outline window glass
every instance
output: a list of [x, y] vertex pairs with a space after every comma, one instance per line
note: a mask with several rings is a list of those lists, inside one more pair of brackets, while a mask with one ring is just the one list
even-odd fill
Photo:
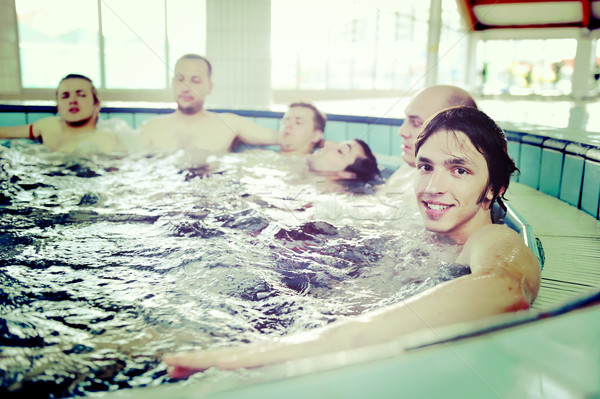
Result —
[[28, 0], [26, 1], [16, 1], [19, 37], [22, 87], [27, 88], [56, 88], [61, 78], [70, 73], [77, 73], [85, 75], [92, 79], [97, 86], [100, 82], [99, 61], [97, 1], [93, 0], [55, 0], [50, 3], [46, 0]]
[[153, 89], [166, 88], [167, 65], [165, 39], [165, 19], [164, 0], [101, 0], [102, 19], [105, 50], [106, 88]]
[[498, 94], [525, 95], [535, 94], [551, 96], [570, 94], [571, 90], [571, 85], [577, 41], [573, 39], [548, 39], [546, 40], [491, 40], [483, 42], [479, 49], [482, 53], [480, 57], [484, 79], [483, 86], [483, 94], [494, 95]]
[[169, 48], [169, 76], [171, 76], [176, 60], [184, 54], [193, 53], [201, 55], [205, 55], [206, 43], [206, 10], [204, 1], [167, 1], [167, 33]]
[[272, 0], [272, 84], [274, 89], [341, 89], [372, 90], [407, 89], [425, 73], [425, 51], [427, 36], [428, 2], [409, 0], [401, 2], [386, 0], [358, 0], [350, 2], [342, 0], [292, 2], [284, 0]]
[[466, 68], [468, 57], [468, 37], [462, 25], [461, 17], [455, 0], [442, 0], [442, 23], [439, 49], [438, 72], [438, 82], [445, 84], [452, 84], [462, 86], [466, 78]]

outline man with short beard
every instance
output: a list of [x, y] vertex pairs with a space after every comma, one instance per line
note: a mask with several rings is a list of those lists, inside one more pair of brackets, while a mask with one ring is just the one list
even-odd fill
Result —
[[211, 112], [205, 109], [205, 98], [211, 93], [213, 86], [211, 78], [212, 66], [206, 58], [195, 54], [185, 54], [176, 63], [172, 83], [174, 99], [178, 106], [174, 113], [150, 119], [141, 126], [141, 135], [143, 143], [151, 149], [160, 150], [170, 150], [183, 149], [187, 151], [214, 153], [224, 153], [229, 152], [236, 138], [245, 144], [260, 145], [275, 145], [278, 140], [276, 131], [262, 127], [243, 117], [232, 113], [219, 113]]

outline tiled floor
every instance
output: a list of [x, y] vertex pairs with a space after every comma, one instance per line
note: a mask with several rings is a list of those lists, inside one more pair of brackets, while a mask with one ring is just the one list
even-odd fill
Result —
[[534, 304], [534, 308], [541, 309], [556, 305], [572, 297], [600, 287], [600, 221], [564, 202], [522, 184], [512, 182], [506, 196], [511, 204], [526, 220], [532, 227], [536, 236], [541, 240], [546, 259], [543, 271], [541, 288], [537, 299]]

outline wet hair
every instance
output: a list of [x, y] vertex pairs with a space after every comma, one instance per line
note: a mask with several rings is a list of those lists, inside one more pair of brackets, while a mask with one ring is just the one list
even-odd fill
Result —
[[205, 62], [207, 66], [209, 79], [212, 75], [212, 66], [208, 59], [200, 55], [191, 53], [189, 53], [180, 57], [177, 61], [178, 62], [181, 60], [185, 59], [196, 60], [201, 60]]
[[376, 159], [367, 143], [359, 139], [353, 140], [358, 143], [362, 147], [365, 157], [359, 157], [351, 164], [347, 166], [344, 170], [356, 174], [356, 180], [367, 181], [373, 180], [380, 175], [380, 173]]
[[[91, 86], [92, 96], [93, 94], [94, 105], [98, 104], [100, 102], [97, 93], [97, 91], [91, 79], [86, 76], [79, 74], [68, 74], [60, 80], [59, 84], [59, 88], [62, 82], [69, 79], [81, 79], [89, 82]], [[57, 99], [58, 97], [58, 89], [57, 87], [56, 94]]]
[[508, 154], [506, 134], [490, 117], [480, 110], [470, 107], [453, 107], [441, 111], [426, 122], [422, 132], [418, 137], [415, 144], [415, 154], [417, 154], [422, 145], [434, 134], [442, 130], [455, 134], [461, 132], [465, 134], [473, 145], [485, 158], [488, 169], [488, 181], [485, 189], [480, 196], [479, 203], [484, 200], [486, 192], [491, 188], [493, 195], [490, 208], [496, 201], [505, 212], [507, 208], [503, 202], [505, 192], [509, 185], [511, 175], [518, 170], [513, 160]]

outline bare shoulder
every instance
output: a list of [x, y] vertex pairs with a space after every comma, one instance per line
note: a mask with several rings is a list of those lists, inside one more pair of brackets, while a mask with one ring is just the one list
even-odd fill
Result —
[[44, 118], [37, 121], [33, 123], [34, 136], [38, 137], [42, 136], [45, 144], [52, 146], [52, 142], [61, 140], [64, 134], [63, 127], [63, 123], [60, 118], [56, 116], [51, 116], [53, 117]]
[[160, 115], [144, 121], [140, 127], [142, 131], [147, 130], [151, 130], [168, 124], [172, 118], [173, 116], [172, 114], [168, 114], [166, 115]]
[[510, 276], [515, 279], [524, 281], [531, 292], [536, 293], [539, 287], [541, 268], [538, 260], [531, 249], [527, 246], [520, 235], [512, 229], [504, 225], [490, 224], [480, 228], [472, 234], [465, 244], [457, 262], [469, 265], [473, 274], [501, 273]]
[[33, 123], [34, 129], [47, 130], [60, 130], [61, 128], [60, 118], [56, 116], [51, 116], [53, 117], [49, 117], [38, 120]]
[[248, 120], [246, 118], [231, 112], [210, 112], [209, 114], [215, 119], [219, 120], [224, 123], [233, 128], [239, 128], [244, 122]]

